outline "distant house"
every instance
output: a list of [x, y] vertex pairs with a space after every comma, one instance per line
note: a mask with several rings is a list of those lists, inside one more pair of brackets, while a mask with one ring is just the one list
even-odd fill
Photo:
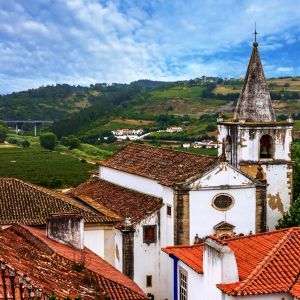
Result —
[[47, 299], [51, 296], [56, 299], [93, 299], [102, 300], [106, 299], [119, 300], [146, 299], [146, 295], [142, 291], [134, 282], [86, 247], [83, 247], [83, 218], [70, 214], [71, 215], [53, 216], [48, 220], [47, 231], [22, 225], [14, 225], [0, 232], [0, 262], [1, 266], [0, 283], [0, 299]]
[[213, 236], [208, 237], [204, 243], [199, 245], [166, 247], [163, 251], [168, 254], [173, 262], [173, 271], [170, 277], [173, 281], [174, 293], [174, 300], [180, 300], [192, 299], [205, 300], [209, 299], [220, 300], [234, 299], [239, 300], [264, 299], [277, 300], [300, 299], [300, 282], [299, 278], [300, 268], [300, 227], [246, 236], [239, 236], [223, 240]]
[[192, 146], [194, 148], [198, 148], [213, 149], [217, 149], [218, 147], [218, 142], [210, 140], [203, 140], [205, 141], [197, 142], [193, 143]]
[[168, 127], [166, 130], [166, 132], [171, 133], [175, 133], [182, 132], [183, 130], [183, 128], [181, 127], [175, 126], [171, 126], [173, 127]]
[[181, 146], [184, 148], [190, 148], [191, 146], [191, 144], [189, 143], [185, 143]]
[[143, 134], [144, 130], [140, 128], [141, 129], [129, 129], [125, 128], [127, 129], [121, 129], [113, 131], [112, 130], [113, 135], [117, 138], [117, 140], [121, 141], [129, 139], [130, 140], [135, 140], [139, 139], [142, 134]]

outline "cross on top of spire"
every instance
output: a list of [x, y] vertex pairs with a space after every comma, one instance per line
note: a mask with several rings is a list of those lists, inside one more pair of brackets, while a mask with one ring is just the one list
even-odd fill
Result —
[[256, 29], [256, 21], [255, 24], [255, 29], [254, 34], [255, 38], [254, 41], [253, 46], [256, 47], [258, 46], [257, 37], [258, 33], [259, 34]]

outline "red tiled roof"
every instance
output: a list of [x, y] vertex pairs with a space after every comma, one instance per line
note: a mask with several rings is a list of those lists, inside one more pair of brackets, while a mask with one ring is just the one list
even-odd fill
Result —
[[156, 180], [165, 185], [169, 186], [175, 183], [181, 183], [194, 176], [199, 175], [206, 171], [210, 166], [217, 162], [217, 158], [172, 150], [149, 146], [134, 143], [130, 143], [105, 161], [100, 162], [101, 165]]
[[73, 199], [64, 195], [64, 194], [57, 192], [13, 178], [0, 178], [0, 224], [3, 225], [12, 225], [10, 224], [20, 223], [28, 225], [45, 225], [47, 217], [52, 213], [75, 212], [82, 215], [87, 223], [117, 222], [115, 218], [91, 211]]
[[[294, 228], [286, 229], [265, 233], [228, 239], [223, 241], [219, 241], [229, 246], [235, 254], [240, 281], [232, 284], [219, 284], [218, 287], [224, 292], [230, 295], [244, 295], [261, 294], [281, 292], [289, 292], [296, 297], [300, 297], [300, 283], [299, 279], [300, 269], [300, 228]], [[167, 253], [175, 256], [199, 273], [203, 273], [203, 244], [198, 245], [181, 247], [174, 246], [162, 249]]]
[[[32, 298], [40, 293], [43, 299], [46, 295], [54, 294], [61, 299], [65, 299], [68, 296], [72, 298], [79, 296], [85, 299], [105, 299], [106, 295], [112, 299], [124, 300], [127, 299], [147, 299], [140, 288], [131, 280], [94, 253], [85, 247], [83, 251], [77, 250], [49, 239], [45, 235], [44, 231], [22, 225], [14, 225], [2, 231], [0, 235], [0, 260], [3, 271], [0, 276], [0, 299], [8, 299], [13, 294], [17, 295], [22, 294], [18, 299], [29, 299], [25, 296], [31, 294]], [[74, 265], [81, 261], [85, 261], [85, 267], [80, 271], [76, 271]]]
[[162, 207], [162, 199], [145, 194], [126, 188], [117, 185], [101, 179], [95, 178], [89, 180], [77, 187], [71, 190], [67, 193], [69, 196], [77, 198], [101, 212], [103, 212], [107, 215], [111, 215], [116, 218], [119, 217], [121, 221], [129, 214], [132, 218], [132, 222], [135, 223], [148, 216]]

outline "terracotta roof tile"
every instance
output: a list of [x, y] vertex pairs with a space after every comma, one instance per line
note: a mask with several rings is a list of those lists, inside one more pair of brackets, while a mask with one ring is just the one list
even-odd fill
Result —
[[68, 192], [67, 195], [78, 198], [94, 208], [109, 215], [110, 214], [123, 220], [129, 214], [132, 218], [132, 222], [134, 223], [148, 216], [163, 206], [162, 199], [145, 194], [126, 188], [117, 185], [101, 179], [93, 178]]
[[[242, 295], [261, 294], [290, 291], [296, 297], [300, 297], [300, 284], [299, 280], [300, 268], [300, 229], [298, 227], [242, 237], [237, 237], [221, 241], [227, 244], [235, 253], [240, 281], [232, 284], [219, 284], [218, 287], [224, 292], [231, 295]], [[163, 249], [166, 253], [171, 254], [177, 257], [199, 273], [203, 273], [203, 244], [194, 246], [180, 247], [175, 246]]]
[[[108, 296], [112, 299], [124, 300], [127, 299], [146, 299], [145, 295], [135, 283], [95, 254], [85, 247], [83, 251], [73, 249], [70, 247], [51, 240], [46, 237], [44, 231], [37, 229], [21, 225], [15, 225], [1, 232], [0, 237], [0, 261], [3, 272], [0, 275], [0, 298], [5, 299], [12, 295], [20, 295], [15, 299], [29, 299], [28, 294], [32, 297], [37, 296], [42, 296], [54, 294], [61, 299], [65, 299], [68, 296], [72, 298], [79, 296], [85, 299], [103, 299]], [[74, 265], [83, 259], [81, 258], [85, 258], [85, 265], [82, 271], [76, 271]], [[3, 281], [7, 287], [3, 287]], [[103, 298], [99, 298], [102, 294]]]
[[82, 215], [87, 223], [116, 222], [115, 218], [98, 213], [90, 211], [73, 199], [62, 194], [63, 193], [56, 192], [13, 178], [0, 178], [0, 225], [9, 225], [17, 223], [22, 223], [28, 225], [45, 225], [47, 217], [52, 213], [71, 212], [76, 212]]
[[134, 143], [130, 143], [105, 161], [100, 162], [101, 165], [138, 175], [159, 181], [163, 184], [169, 186], [175, 183], [181, 183], [194, 176], [202, 174], [204, 172], [217, 161], [217, 158], [172, 150], [149, 146]]

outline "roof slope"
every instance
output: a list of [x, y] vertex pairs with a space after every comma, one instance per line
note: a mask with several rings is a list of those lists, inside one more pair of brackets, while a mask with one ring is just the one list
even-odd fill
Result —
[[[300, 268], [300, 227], [286, 229], [265, 233], [228, 239], [222, 241], [234, 251], [237, 263], [240, 281], [232, 284], [221, 284], [217, 286], [224, 292], [231, 295], [241, 295], [262, 294], [280, 292], [290, 292], [296, 297], [300, 297], [300, 284], [299, 280]], [[203, 244], [183, 247], [166, 247], [164, 251], [177, 257], [197, 272], [203, 274]]]
[[144, 145], [134, 143], [130, 143], [115, 154], [106, 160], [100, 163], [101, 165], [142, 176], [148, 178], [156, 180], [165, 185], [169, 186], [175, 183], [181, 183], [196, 175], [201, 174], [217, 161], [217, 158], [213, 157], [194, 154]]
[[247, 122], [275, 122], [276, 120], [275, 114], [272, 105], [270, 94], [268, 90], [267, 84], [258, 50], [258, 43], [254, 42], [253, 45], [253, 49], [247, 71], [243, 86], [236, 108], [234, 115], [234, 120], [244, 120]]
[[101, 179], [93, 178], [73, 189], [67, 193], [72, 197], [77, 197], [87, 204], [100, 211], [107, 210], [105, 214], [109, 214], [109, 211], [115, 214], [115, 217], [121, 217], [121, 221], [128, 215], [132, 216], [132, 222], [134, 223], [146, 217], [163, 206], [162, 199], [135, 191], [127, 188], [122, 187]]
[[[112, 299], [145, 299], [146, 297], [141, 290], [135, 283], [87, 248], [82, 251], [76, 250], [68, 246], [58, 243], [47, 238], [43, 231], [25, 226], [21, 225], [15, 225], [4, 230], [0, 235], [0, 259], [4, 272], [0, 275], [0, 298], [5, 299], [10, 294], [22, 294], [18, 299], [25, 299], [26, 295], [34, 293], [30, 296], [47, 295], [54, 293], [57, 297], [65, 299], [68, 296], [72, 298], [79, 296], [85, 299], [98, 299], [102, 294], [103, 298], [108, 295]], [[80, 271], [76, 271], [74, 265], [81, 261], [85, 261], [85, 267]], [[4, 289], [1, 281], [5, 283], [6, 287]], [[25, 295], [21, 293], [23, 291]]]
[[103, 214], [98, 214], [89, 210], [71, 198], [66, 196], [61, 193], [56, 192], [13, 178], [0, 178], [0, 225], [9, 225], [17, 223], [22, 223], [28, 225], [45, 225], [47, 217], [52, 213], [75, 212], [83, 216], [86, 222], [90, 223], [111, 222], [116, 222], [115, 218], [107, 216]]

